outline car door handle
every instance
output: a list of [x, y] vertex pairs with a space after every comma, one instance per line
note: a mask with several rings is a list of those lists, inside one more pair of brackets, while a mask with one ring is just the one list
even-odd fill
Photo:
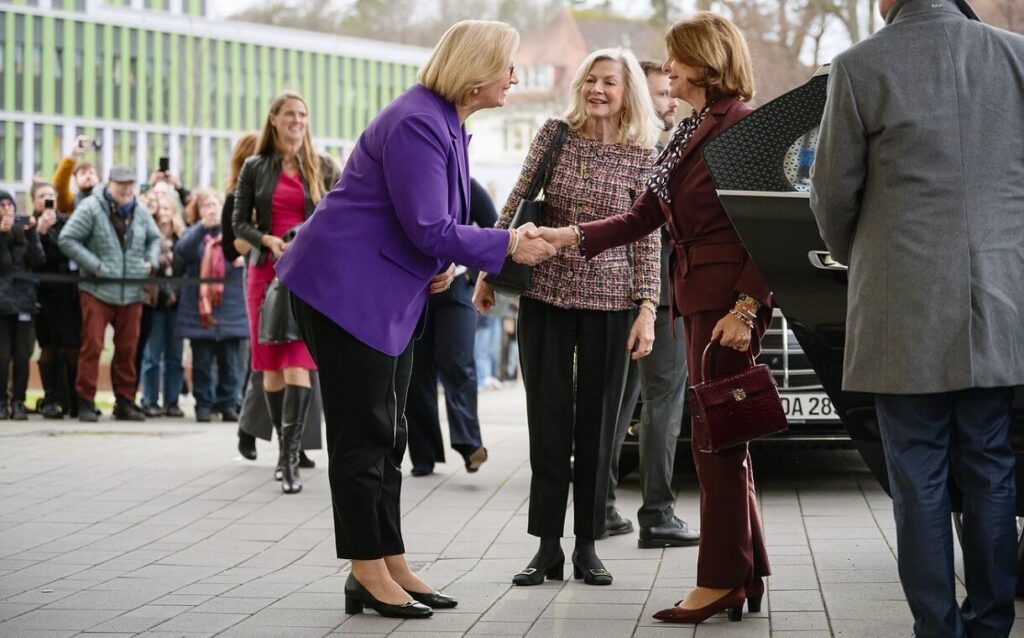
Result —
[[815, 250], [817, 251], [809, 251], [808, 258], [812, 266], [817, 269], [836, 271], [847, 271], [849, 267], [834, 260], [828, 251]]

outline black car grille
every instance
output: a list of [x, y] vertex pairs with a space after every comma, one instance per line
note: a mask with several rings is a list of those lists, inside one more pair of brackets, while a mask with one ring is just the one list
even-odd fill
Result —
[[787, 322], [780, 311], [776, 309], [771, 323], [762, 341], [761, 352], [757, 362], [766, 364], [770, 367], [780, 392], [788, 390], [813, 391], [822, 391], [822, 387], [812, 367], [809, 359], [803, 351], [793, 332], [789, 330]]

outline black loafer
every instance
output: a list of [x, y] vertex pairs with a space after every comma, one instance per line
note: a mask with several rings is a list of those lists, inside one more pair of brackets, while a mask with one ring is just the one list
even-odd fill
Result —
[[638, 548], [647, 549], [690, 546], [697, 545], [700, 537], [698, 532], [689, 528], [687, 523], [674, 517], [669, 522], [663, 525], [640, 529]]
[[633, 525], [630, 520], [623, 517], [616, 511], [614, 517], [606, 520], [605, 533], [601, 538], [612, 536], [628, 534], [633, 532]]
[[611, 585], [613, 581], [613, 575], [603, 567], [593, 568], [579, 564], [577, 552], [574, 551], [572, 559], [574, 579], [583, 579], [585, 584], [589, 585], [604, 586]]
[[408, 619], [417, 618], [428, 618], [434, 613], [431, 608], [415, 601], [410, 601], [402, 605], [395, 605], [382, 602], [378, 600], [356, 580], [350, 572], [344, 587], [345, 603], [345, 613], [353, 615], [362, 613], [364, 607], [370, 607], [383, 617]]
[[165, 415], [165, 410], [156, 405], [151, 404], [147, 404], [142, 407], [143, 412], [147, 418], [157, 418]]
[[513, 576], [513, 585], [520, 586], [529, 586], [540, 585], [546, 580], [544, 579], [562, 581], [564, 578], [564, 569], [565, 557], [563, 552], [560, 549], [549, 565], [544, 568], [527, 567]]
[[458, 601], [451, 597], [436, 591], [429, 593], [421, 593], [405, 590], [415, 601], [434, 609], [449, 609], [454, 608], [458, 605]]

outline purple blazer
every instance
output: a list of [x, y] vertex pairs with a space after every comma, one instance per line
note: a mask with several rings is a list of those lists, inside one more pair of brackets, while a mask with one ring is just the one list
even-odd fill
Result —
[[428, 300], [428, 281], [454, 263], [489, 272], [500, 272], [508, 242], [508, 231], [479, 228], [470, 224], [469, 207], [470, 187], [467, 154], [468, 139], [453, 104], [418, 84], [390, 103], [368, 126], [358, 140], [335, 187], [322, 200], [275, 267], [279, 277], [289, 290], [361, 341], [390, 356], [400, 355], [410, 342]]

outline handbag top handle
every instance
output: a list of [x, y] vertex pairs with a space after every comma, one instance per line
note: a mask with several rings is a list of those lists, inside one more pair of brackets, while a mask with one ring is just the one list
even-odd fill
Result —
[[[707, 382], [713, 379], [713, 370], [711, 370], [715, 357], [722, 346], [718, 340], [712, 340], [705, 348], [703, 352], [701, 361], [702, 367], [702, 381]], [[755, 363], [749, 346], [745, 353], [748, 361], [749, 367], [754, 367]]]
[[555, 134], [535, 174], [528, 191], [527, 200], [533, 200], [537, 198], [542, 189], [546, 189], [554, 168], [557, 164], [557, 160], [568, 131], [568, 123], [559, 120]]

